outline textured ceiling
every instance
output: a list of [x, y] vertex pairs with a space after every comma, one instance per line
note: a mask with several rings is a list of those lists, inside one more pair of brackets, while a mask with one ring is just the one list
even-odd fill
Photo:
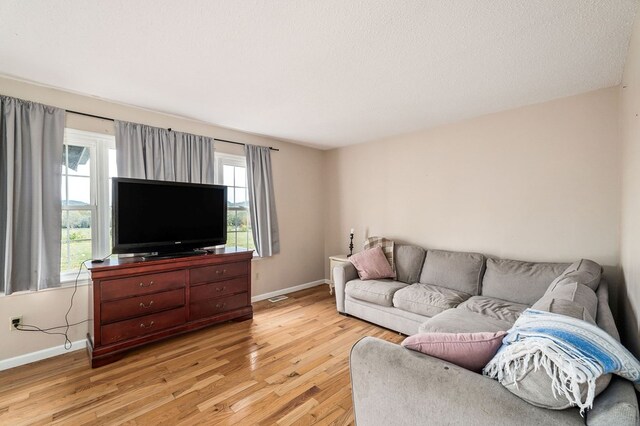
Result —
[[188, 117], [218, 125], [328, 148], [375, 140], [491, 112], [503, 110], [619, 84], [638, 0], [487, 0], [345, 1], [243, 0], [35, 1], [0, 0], [0, 73], [119, 102]]

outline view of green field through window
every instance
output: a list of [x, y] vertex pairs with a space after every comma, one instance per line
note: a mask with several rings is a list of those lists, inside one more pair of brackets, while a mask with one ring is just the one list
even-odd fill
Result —
[[222, 164], [222, 184], [228, 186], [228, 204], [227, 227], [227, 247], [238, 248], [255, 249], [252, 233], [248, 209], [249, 205], [246, 172], [246, 167], [236, 165]]
[[92, 219], [95, 211], [92, 201], [92, 185], [91, 176], [92, 162], [90, 148], [83, 146], [65, 144], [63, 148], [61, 192], [62, 196], [61, 273], [70, 272], [78, 269], [82, 261], [92, 258]]

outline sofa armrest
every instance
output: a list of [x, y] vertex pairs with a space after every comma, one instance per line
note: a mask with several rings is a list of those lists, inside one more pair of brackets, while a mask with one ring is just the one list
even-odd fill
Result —
[[459, 424], [488, 425], [572, 425], [583, 425], [584, 421], [576, 409], [556, 411], [535, 407], [512, 394], [496, 381], [444, 361], [410, 350], [389, 342], [371, 337], [365, 337], [353, 346], [350, 357], [350, 366], [355, 419], [357, 424], [362, 426], [389, 425], [455, 425]]
[[345, 313], [345, 286], [348, 281], [358, 278], [357, 269], [349, 262], [345, 262], [334, 267], [333, 272], [333, 276], [336, 299], [336, 304], [338, 312]]

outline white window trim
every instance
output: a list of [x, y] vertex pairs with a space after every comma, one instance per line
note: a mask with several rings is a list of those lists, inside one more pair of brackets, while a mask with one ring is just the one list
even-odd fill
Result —
[[229, 165], [241, 167], [246, 167], [246, 160], [244, 156], [215, 152], [216, 162], [216, 183], [222, 184], [223, 180], [223, 172], [222, 165]]
[[[91, 167], [91, 192], [90, 207], [93, 215], [92, 230], [92, 258], [102, 258], [110, 254], [111, 250], [109, 246], [109, 190], [108, 186], [109, 158], [109, 149], [115, 149], [115, 136], [69, 128], [65, 128], [64, 143], [72, 145], [85, 146], [90, 149]], [[74, 283], [79, 273], [76, 270], [64, 273], [61, 272], [60, 279], [62, 285]], [[85, 268], [78, 278], [78, 283], [87, 284], [89, 276]], [[66, 210], [74, 210], [74, 207], [67, 207]], [[78, 210], [87, 210], [85, 207]]]
[[[215, 183], [222, 185], [223, 183], [223, 166], [226, 165], [246, 168], [246, 159], [244, 156], [231, 154], [221, 153], [216, 152], [215, 154], [216, 168]], [[254, 258], [256, 257], [257, 253], [254, 248], [253, 252], [254, 254]], [[253, 238], [250, 232], [247, 238]], [[249, 214], [248, 210], [246, 214]]]

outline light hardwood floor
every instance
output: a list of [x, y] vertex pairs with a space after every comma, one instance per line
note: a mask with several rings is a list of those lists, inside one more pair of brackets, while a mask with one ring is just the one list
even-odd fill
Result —
[[398, 334], [354, 318], [341, 316], [336, 312], [334, 299], [325, 285], [288, 295], [289, 299], [273, 304], [267, 301], [254, 304], [254, 319], [238, 323], [229, 323], [208, 328], [130, 352], [123, 360], [97, 369], [90, 369], [85, 351], [78, 351], [32, 364], [0, 372], [0, 424], [152, 424], [156, 425], [231, 424], [331, 424], [340, 425], [353, 423], [348, 357], [351, 346], [363, 336], [369, 335], [395, 342], [403, 340]]

